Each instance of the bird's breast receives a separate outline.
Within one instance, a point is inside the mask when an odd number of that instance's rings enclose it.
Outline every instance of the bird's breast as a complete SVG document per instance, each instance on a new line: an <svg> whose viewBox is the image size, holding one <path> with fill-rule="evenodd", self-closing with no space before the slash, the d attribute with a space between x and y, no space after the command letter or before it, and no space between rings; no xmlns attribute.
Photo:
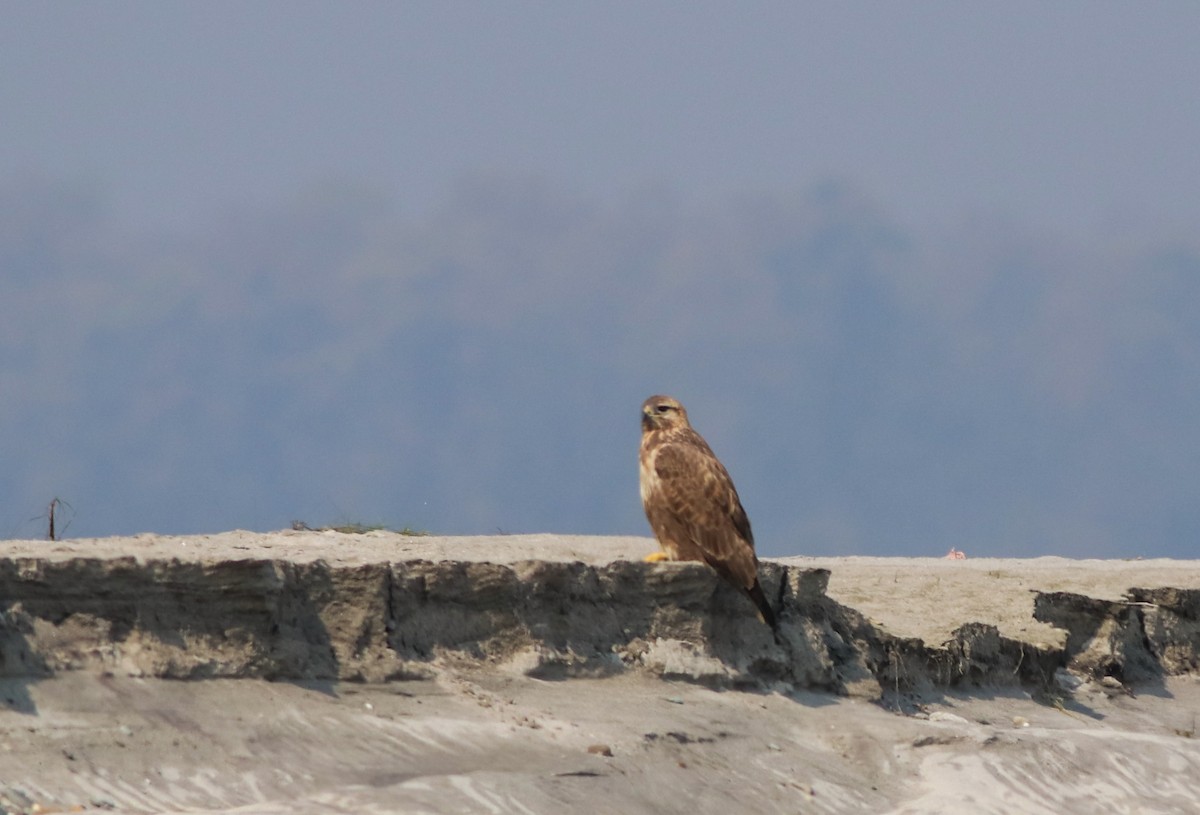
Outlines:
<svg viewBox="0 0 1200 815"><path fill-rule="evenodd" d="M651 495L659 488L659 478L654 465L655 450L643 450L640 459L640 493L644 506Z"/></svg>

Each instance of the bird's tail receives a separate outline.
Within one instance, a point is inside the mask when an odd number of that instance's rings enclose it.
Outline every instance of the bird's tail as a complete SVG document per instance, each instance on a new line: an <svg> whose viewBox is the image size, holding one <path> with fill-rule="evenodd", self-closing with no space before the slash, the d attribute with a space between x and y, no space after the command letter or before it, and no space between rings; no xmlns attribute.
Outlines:
<svg viewBox="0 0 1200 815"><path fill-rule="evenodd" d="M767 600L763 592L759 582L756 578L754 583L747 591L750 597L758 609L760 617L777 635L778 629L777 619L773 610Z"/></svg>

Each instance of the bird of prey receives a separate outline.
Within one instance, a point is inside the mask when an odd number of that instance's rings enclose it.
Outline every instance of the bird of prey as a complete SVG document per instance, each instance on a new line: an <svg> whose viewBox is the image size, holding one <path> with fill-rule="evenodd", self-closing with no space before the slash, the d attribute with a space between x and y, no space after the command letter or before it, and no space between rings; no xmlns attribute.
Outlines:
<svg viewBox="0 0 1200 815"><path fill-rule="evenodd" d="M730 476L704 439L691 427L686 410L675 398L656 394L642 404L642 435L639 455L641 496L646 516L662 550L647 557L648 561L675 560L701 561L709 565L725 579L746 593L756 605L764 621L774 630L777 621L759 583L756 556L750 523Z"/></svg>

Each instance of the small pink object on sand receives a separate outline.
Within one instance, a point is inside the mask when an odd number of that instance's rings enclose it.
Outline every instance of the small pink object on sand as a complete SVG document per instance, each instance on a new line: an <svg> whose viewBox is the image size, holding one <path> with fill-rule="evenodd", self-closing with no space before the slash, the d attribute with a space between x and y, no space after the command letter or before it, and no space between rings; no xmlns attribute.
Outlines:
<svg viewBox="0 0 1200 815"><path fill-rule="evenodd" d="M963 560L967 558L965 552L953 548L945 555L945 559L958 560Z"/></svg>

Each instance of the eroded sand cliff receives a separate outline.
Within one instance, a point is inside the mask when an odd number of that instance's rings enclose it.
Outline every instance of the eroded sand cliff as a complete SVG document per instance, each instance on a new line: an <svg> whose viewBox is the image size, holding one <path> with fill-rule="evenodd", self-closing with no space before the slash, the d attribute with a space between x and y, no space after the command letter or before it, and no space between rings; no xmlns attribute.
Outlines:
<svg viewBox="0 0 1200 815"><path fill-rule="evenodd" d="M1094 798L1169 807L1200 794L1195 675L1200 664L1200 562L787 558L762 563L763 586L781 612L780 641L757 619L749 601L699 564L643 564L651 539L532 536L437 538L288 531L0 544L0 671L7 710L0 710L0 808L92 806L133 812L248 807L245 811L561 811L729 811L731 807L823 812L951 811L963 795L981 797L970 811L1067 811ZM1102 733L1112 734L1105 756L1129 754L1118 776L1081 757ZM1032 762L1020 745L1046 752Z"/></svg>

